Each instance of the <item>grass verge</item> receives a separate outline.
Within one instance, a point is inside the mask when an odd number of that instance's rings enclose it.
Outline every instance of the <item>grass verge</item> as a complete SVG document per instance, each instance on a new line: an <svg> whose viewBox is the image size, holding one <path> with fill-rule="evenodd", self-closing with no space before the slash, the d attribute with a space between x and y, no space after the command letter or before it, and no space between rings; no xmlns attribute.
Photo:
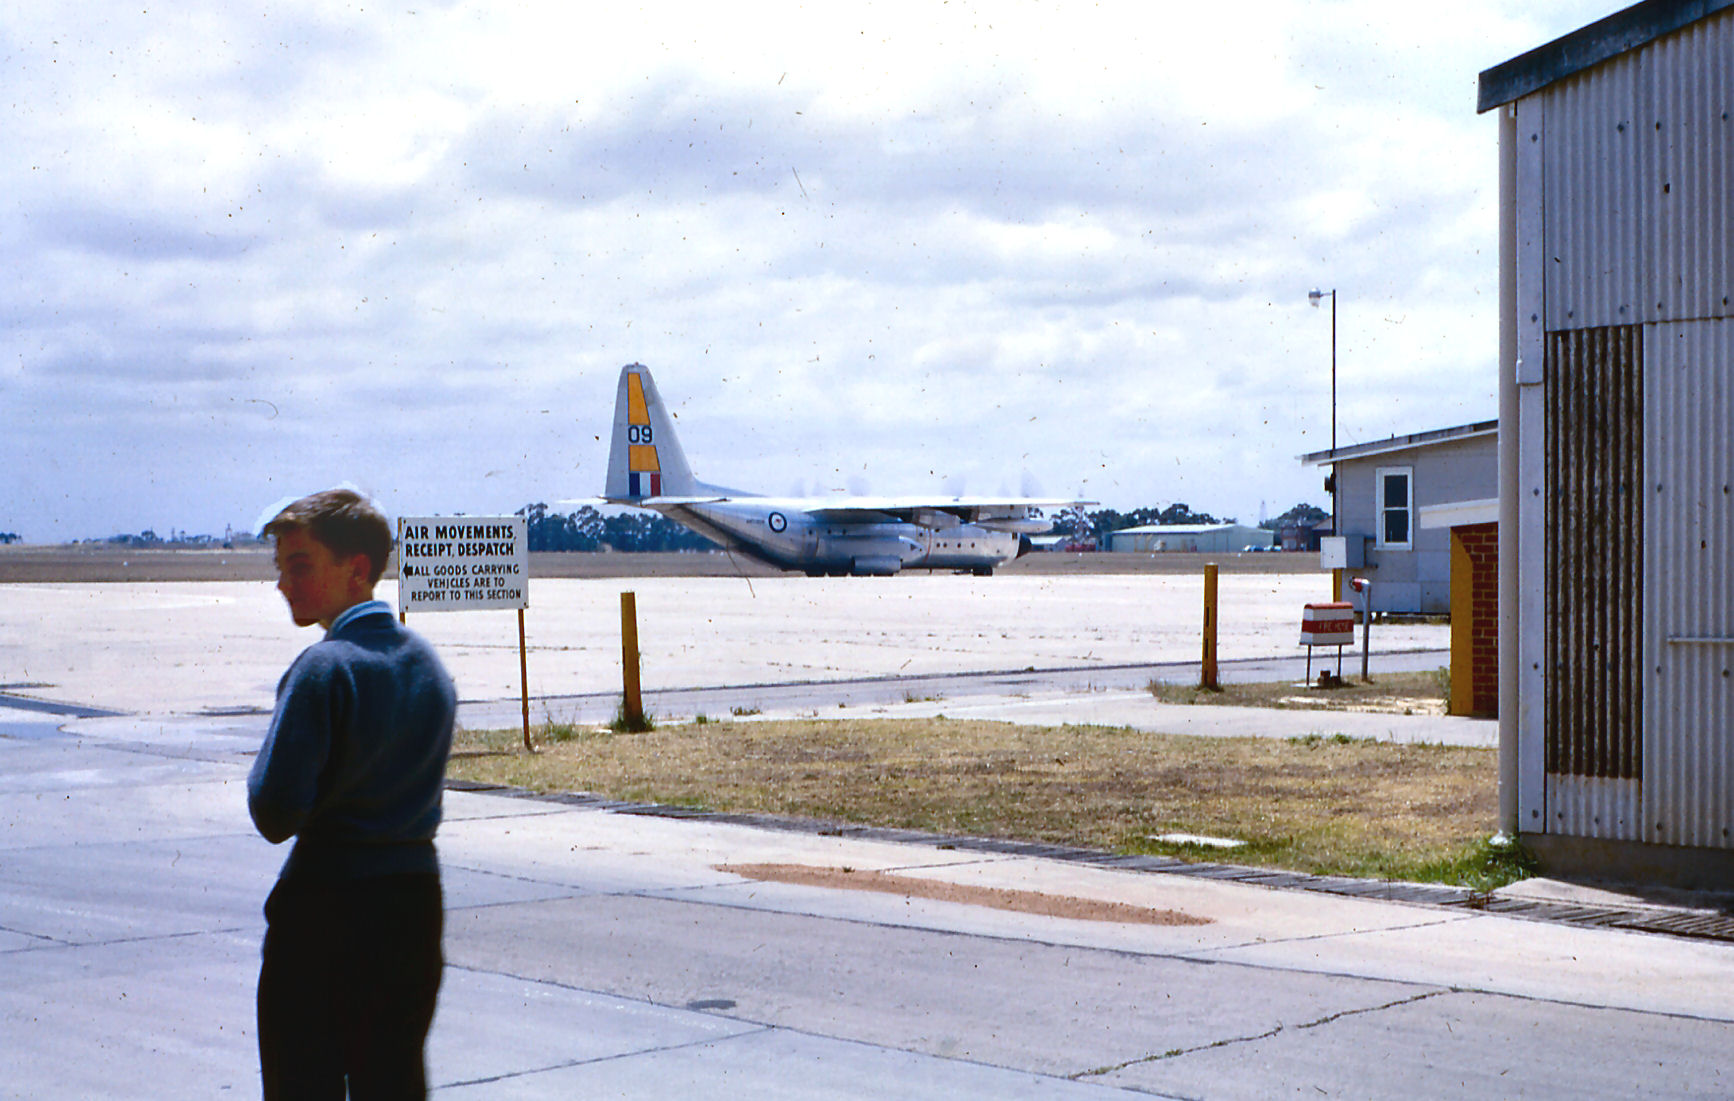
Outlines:
<svg viewBox="0 0 1734 1101"><path fill-rule="evenodd" d="M1326 689L1285 682L1225 684L1216 689L1206 689L1193 684L1177 684L1153 681L1147 686L1152 696L1163 703L1244 706L1309 710L1349 710L1399 714L1436 715L1445 714L1449 688L1449 670L1383 673L1368 683L1357 680L1353 671L1345 664L1345 680L1341 687Z"/></svg>
<svg viewBox="0 0 1734 1101"><path fill-rule="evenodd" d="M543 740L544 753L523 754L515 731L462 733L452 776L545 792L588 791L616 798L1083 846L1127 853L1160 853L1320 873L1454 883L1486 891L1527 874L1521 852L1491 849L1487 841L1497 821L1496 754L1490 750L1317 738L1293 740L1197 738L1094 726L1033 727L1007 723L939 719L709 721L632 734L580 728ZM1170 832L1228 838L1244 843L1227 851L1154 840Z"/></svg>

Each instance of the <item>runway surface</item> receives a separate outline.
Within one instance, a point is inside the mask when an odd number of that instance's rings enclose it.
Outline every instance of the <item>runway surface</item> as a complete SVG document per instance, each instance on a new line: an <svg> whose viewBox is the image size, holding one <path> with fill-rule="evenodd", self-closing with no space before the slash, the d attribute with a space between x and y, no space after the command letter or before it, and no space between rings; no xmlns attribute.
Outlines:
<svg viewBox="0 0 1734 1101"><path fill-rule="evenodd" d="M556 579L533 582L526 619L530 692L539 699L617 692L621 683L621 592L635 592L643 685L646 691L1036 670L1100 671L1198 661L1201 650L1202 582L1195 576L1155 575L958 577L926 575L878 579L728 578ZM0 585L0 689L88 705L176 714L270 706L281 671L317 634L292 627L272 584L258 582L62 583ZM1225 662L1302 656L1298 640L1303 605L1324 598L1328 582L1317 575L1248 575L1221 578L1219 656ZM512 611L414 615L409 623L439 647L465 701L514 700L520 695L517 620ZM1414 624L1377 628L1373 645L1379 653L1448 649L1448 625Z"/></svg>

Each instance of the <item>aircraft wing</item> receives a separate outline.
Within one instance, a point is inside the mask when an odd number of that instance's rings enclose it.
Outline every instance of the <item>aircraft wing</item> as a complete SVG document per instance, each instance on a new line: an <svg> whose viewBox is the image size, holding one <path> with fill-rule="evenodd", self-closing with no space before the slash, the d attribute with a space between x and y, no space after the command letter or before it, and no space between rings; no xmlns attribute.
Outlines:
<svg viewBox="0 0 1734 1101"><path fill-rule="evenodd" d="M665 496L630 498L592 497L584 498L562 499L555 503L566 505L623 505L651 509L662 506L672 507L690 505L724 503L736 500L733 496L721 495L708 495L706 496Z"/></svg>
<svg viewBox="0 0 1734 1101"><path fill-rule="evenodd" d="M629 501L610 501L616 504L630 504L635 507L650 508L685 506L707 504L726 503L736 499L730 496L711 495L707 496L660 496L636 498Z"/></svg>
<svg viewBox="0 0 1734 1101"><path fill-rule="evenodd" d="M815 502L807 511L820 520L842 523L882 522L888 518L940 531L965 523L1006 530L1044 531L1050 523L1043 511L1051 508L1060 509L1096 503L1067 498L914 497L849 497Z"/></svg>

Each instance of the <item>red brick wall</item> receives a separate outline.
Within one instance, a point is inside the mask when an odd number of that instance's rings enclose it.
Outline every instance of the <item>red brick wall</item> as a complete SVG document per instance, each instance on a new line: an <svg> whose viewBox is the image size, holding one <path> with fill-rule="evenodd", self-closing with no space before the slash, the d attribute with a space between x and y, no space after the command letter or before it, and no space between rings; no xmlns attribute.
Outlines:
<svg viewBox="0 0 1734 1101"><path fill-rule="evenodd" d="M1468 630L1471 698L1461 704L1454 700L1453 710L1466 714L1495 715L1498 707L1498 523L1485 523L1454 528L1453 533L1467 555L1471 568L1468 591L1470 622ZM1462 660L1455 653L1454 660Z"/></svg>

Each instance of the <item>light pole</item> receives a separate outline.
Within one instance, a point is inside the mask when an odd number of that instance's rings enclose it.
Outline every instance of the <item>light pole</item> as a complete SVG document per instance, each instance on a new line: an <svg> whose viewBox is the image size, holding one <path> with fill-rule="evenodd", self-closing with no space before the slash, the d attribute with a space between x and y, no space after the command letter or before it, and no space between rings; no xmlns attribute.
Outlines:
<svg viewBox="0 0 1734 1101"><path fill-rule="evenodd" d="M1337 445L1337 292L1335 288L1328 290L1314 289L1308 293L1309 302L1315 308L1319 306L1321 299L1328 296L1331 301L1331 436L1330 446L1333 457ZM1340 536L1337 479L1337 472L1333 460L1327 484L1331 494L1331 532L1333 536ZM1333 569L1332 596L1333 601L1342 601L1342 569Z"/></svg>

